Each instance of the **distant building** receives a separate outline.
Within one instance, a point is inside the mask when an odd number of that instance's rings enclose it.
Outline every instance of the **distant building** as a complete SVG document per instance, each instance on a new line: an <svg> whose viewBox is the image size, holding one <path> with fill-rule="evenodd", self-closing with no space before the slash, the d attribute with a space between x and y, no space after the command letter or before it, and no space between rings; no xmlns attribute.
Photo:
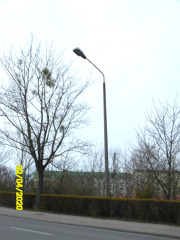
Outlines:
<svg viewBox="0 0 180 240"><path fill-rule="evenodd" d="M53 191L56 193L61 194L73 194L78 195L84 192L85 195L98 196L105 196L105 172L93 172L71 171L44 171L44 180L45 186L50 185L52 190L52 188L56 189L55 185L59 185L59 189ZM130 173L109 173L109 182L110 196L115 197L130 197L132 194L132 178ZM33 177L34 181L34 187L37 188L38 180L38 174L39 173L35 172Z"/></svg>
<svg viewBox="0 0 180 240"><path fill-rule="evenodd" d="M152 191L152 195L156 198L163 199L175 199L179 200L180 198L180 171L171 171L171 172L163 170L154 170L148 169L140 170L136 169L134 172L133 177L133 193L135 196L137 192L145 192Z"/></svg>

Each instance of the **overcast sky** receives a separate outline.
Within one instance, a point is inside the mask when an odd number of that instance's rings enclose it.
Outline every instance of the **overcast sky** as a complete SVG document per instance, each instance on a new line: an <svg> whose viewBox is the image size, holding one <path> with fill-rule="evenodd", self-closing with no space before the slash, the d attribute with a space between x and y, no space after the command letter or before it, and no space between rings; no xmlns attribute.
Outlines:
<svg viewBox="0 0 180 240"><path fill-rule="evenodd" d="M152 98L156 102L160 101L164 102L167 100L171 103L179 91L180 87L180 0L174 0L59 0L0 0L0 55L7 51L10 46L23 46L30 36L31 31L39 41L54 41L54 47L59 51L66 48L66 58L75 60L74 68L77 68L80 74L84 77L88 76L92 73L93 78L96 79L93 85L88 91L86 97L87 102L92 108L89 114L91 125L84 131L82 135L90 139L94 139L97 144L103 147L103 125L102 76L88 61L76 56L72 51L75 47L81 48L89 59L104 73L106 78L107 98L108 136L109 144L109 148L125 148L126 143L130 140L134 144L136 133L135 128L144 124L146 110L152 107Z"/></svg>

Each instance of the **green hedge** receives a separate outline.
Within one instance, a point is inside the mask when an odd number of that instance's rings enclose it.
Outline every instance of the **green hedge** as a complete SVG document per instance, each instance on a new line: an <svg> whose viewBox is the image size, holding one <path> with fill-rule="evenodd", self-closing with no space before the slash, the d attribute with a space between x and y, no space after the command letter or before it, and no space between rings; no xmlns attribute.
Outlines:
<svg viewBox="0 0 180 240"><path fill-rule="evenodd" d="M16 193L14 192L0 191L0 205L10 207L16 208Z"/></svg>
<svg viewBox="0 0 180 240"><path fill-rule="evenodd" d="M10 192L4 191L0 191L0 205L3 206L11 207L16 209L16 192ZM36 194L32 193L24 193L23 196L23 208L26 209L30 209L34 208L35 204L35 202Z"/></svg>
<svg viewBox="0 0 180 240"><path fill-rule="evenodd" d="M180 201L158 200L125 199L109 198L96 197L74 196L53 195L45 194L41 194L41 202L40 209L44 211L49 211L57 213L66 214L97 217L102 218L107 218L127 220L140 221L162 223L169 223L176 224L180 225ZM15 208L15 193L4 192L0 192L0 203L1 205ZM24 209L31 209L35 207L35 202L36 194L30 194L24 193L23 200Z"/></svg>

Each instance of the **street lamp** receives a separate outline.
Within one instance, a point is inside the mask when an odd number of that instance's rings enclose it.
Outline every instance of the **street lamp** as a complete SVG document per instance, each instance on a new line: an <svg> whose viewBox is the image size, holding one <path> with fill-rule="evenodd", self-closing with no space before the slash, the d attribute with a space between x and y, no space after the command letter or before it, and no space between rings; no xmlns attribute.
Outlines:
<svg viewBox="0 0 180 240"><path fill-rule="evenodd" d="M107 127L107 119L106 102L106 93L105 78L104 74L100 71L101 70L89 60L80 48L75 48L73 51L74 53L83 58L88 60L103 76L103 97L104 115L104 143L105 161L105 183L106 197L109 197L109 177L108 160L108 144Z"/></svg>

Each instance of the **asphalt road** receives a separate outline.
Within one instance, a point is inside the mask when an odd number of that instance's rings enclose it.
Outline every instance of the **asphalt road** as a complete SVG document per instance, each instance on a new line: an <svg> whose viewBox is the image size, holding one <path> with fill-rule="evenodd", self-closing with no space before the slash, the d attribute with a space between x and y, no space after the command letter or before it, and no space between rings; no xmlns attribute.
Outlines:
<svg viewBox="0 0 180 240"><path fill-rule="evenodd" d="M7 216L0 216L0 240L170 240L170 238L167 238L151 236L140 235L138 234L126 233L115 231L99 229L84 227L68 225L53 223L26 219Z"/></svg>

